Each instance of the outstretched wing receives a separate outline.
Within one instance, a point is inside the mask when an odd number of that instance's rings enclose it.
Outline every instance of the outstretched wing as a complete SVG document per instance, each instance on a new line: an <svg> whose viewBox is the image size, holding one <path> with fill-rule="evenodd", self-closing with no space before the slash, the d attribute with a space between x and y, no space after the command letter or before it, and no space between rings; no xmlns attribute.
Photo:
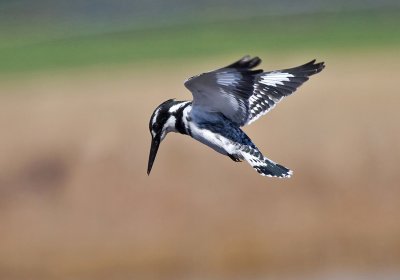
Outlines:
<svg viewBox="0 0 400 280"><path fill-rule="evenodd" d="M323 63L314 64L315 60L306 64L295 68L284 70L268 72L263 72L263 70L250 70L259 65L261 61L258 57L245 56L241 59L225 67L190 78L185 82L185 86L193 93L193 108L207 112L219 112L223 114L233 122L240 126L242 126L250 123L273 108L275 104L281 100L283 96L289 95L311 75L320 72L323 67Z"/></svg>
<svg viewBox="0 0 400 280"><path fill-rule="evenodd" d="M254 90L253 86L258 74L262 73L262 70L250 70L262 61L257 57L251 58L247 55L241 59L225 67L195 76L189 79L185 82L185 86L192 92L193 98L193 108L207 112L220 112L239 126L243 125L247 120L249 113L249 103L248 101Z"/></svg>
<svg viewBox="0 0 400 280"><path fill-rule="evenodd" d="M307 80L308 80L310 76L320 72L325 67L323 62L319 63L315 63L315 59L301 66L288 69L266 72L259 74L254 82L253 93L248 100L249 104L249 113L247 121L245 124L249 124L253 122L276 106L277 103L282 100L283 97L290 95Z"/></svg>

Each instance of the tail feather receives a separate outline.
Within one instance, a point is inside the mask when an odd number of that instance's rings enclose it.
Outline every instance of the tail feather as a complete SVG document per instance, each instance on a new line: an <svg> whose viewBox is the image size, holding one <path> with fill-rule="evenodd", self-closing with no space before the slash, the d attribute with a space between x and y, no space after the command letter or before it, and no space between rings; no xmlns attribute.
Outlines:
<svg viewBox="0 0 400 280"><path fill-rule="evenodd" d="M263 156L259 150L248 146L242 146L241 151L241 155L259 174L263 176L283 178L289 178L294 173L289 169L281 165L274 162Z"/></svg>
<svg viewBox="0 0 400 280"><path fill-rule="evenodd" d="M253 166L253 167L257 172L263 176L275 177L284 178L290 178L293 173L292 171L281 165L273 163L267 159L265 159L265 161L270 163L266 163L266 165L262 166Z"/></svg>

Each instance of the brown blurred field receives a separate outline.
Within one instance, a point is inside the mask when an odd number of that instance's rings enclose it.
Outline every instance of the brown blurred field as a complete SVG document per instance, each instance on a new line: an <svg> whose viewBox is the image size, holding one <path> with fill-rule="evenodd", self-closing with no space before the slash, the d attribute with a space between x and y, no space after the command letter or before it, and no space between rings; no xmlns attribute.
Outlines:
<svg viewBox="0 0 400 280"><path fill-rule="evenodd" d="M229 63L234 57L198 62L194 65L175 64L149 65L143 68L100 69L40 74L3 78L0 83L0 242L0 279L400 279L400 124L400 98L398 87L400 57L392 52L385 55L372 53L319 55L318 59L325 60L327 68L266 116L245 129L262 151L272 159L294 170L294 177L288 181L261 177L245 163L237 164L187 137L171 133L163 143L150 178L145 174L150 140L148 121L154 108L167 98L190 99L181 82L188 76ZM265 54L263 68L268 69L294 66L313 58L305 55L271 58ZM355 277L344 278L349 273Z"/></svg>

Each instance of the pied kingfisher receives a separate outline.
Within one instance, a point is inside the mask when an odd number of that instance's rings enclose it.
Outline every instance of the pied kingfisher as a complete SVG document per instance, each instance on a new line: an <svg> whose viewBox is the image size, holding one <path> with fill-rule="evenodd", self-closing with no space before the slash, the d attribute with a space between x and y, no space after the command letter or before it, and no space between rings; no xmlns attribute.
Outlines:
<svg viewBox="0 0 400 280"><path fill-rule="evenodd" d="M277 177L288 177L292 176L292 171L281 165L270 160L263 155L251 140L240 128L251 123L272 109L284 97L290 95L312 75L320 72L325 67L323 62L317 63L313 60L303 65L288 69L265 72L261 69L253 70L262 60L257 57L246 56L225 67L198 75L187 79L184 84L191 92L193 96L193 101L178 101L171 99L164 102L157 107L151 116L149 127L152 137L147 173L150 174L160 143L170 131L188 135L222 154L230 157L233 161L238 162L244 159L259 173L264 176Z"/></svg>

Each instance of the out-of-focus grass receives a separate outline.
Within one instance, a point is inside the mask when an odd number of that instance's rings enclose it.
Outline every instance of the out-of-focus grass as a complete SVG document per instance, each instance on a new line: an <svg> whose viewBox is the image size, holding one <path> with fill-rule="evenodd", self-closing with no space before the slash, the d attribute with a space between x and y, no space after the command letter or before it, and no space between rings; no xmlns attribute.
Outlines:
<svg viewBox="0 0 400 280"><path fill-rule="evenodd" d="M40 27L10 29L3 27L1 32L5 33L0 37L0 72L5 73L26 71L47 70L86 66L101 65L106 66L115 64L156 61L161 60L210 57L212 55L235 53L264 52L296 52L304 50L333 51L342 51L379 48L397 48L400 44L400 19L399 12L378 14L374 13L311 15L285 17L261 18L227 22L218 22L203 24L190 24L161 28L145 29L106 33L99 32L82 34L82 28L71 29L67 31L63 29L56 33L57 27Z"/></svg>

